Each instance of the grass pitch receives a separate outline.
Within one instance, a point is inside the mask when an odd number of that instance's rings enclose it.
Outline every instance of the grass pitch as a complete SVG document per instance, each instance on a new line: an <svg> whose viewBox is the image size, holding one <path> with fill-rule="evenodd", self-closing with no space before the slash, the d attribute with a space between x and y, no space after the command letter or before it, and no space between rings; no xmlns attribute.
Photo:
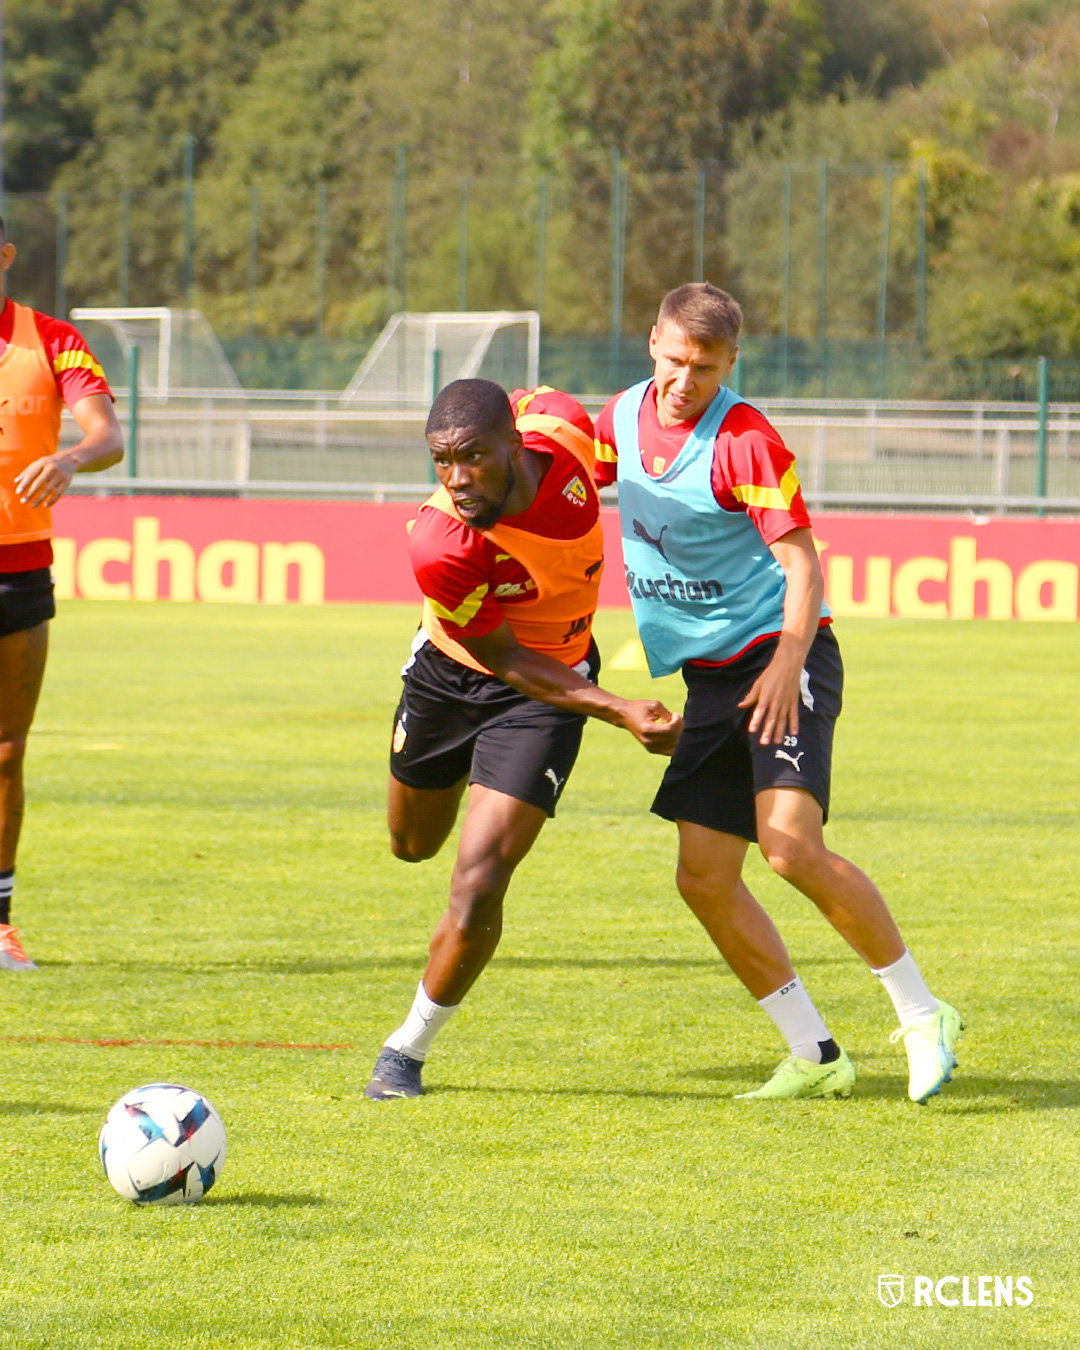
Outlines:
<svg viewBox="0 0 1080 1350"><path fill-rule="evenodd" d="M878 879L933 986L961 1008L968 1024L957 1081L924 1109L911 1105L885 994L811 906L754 862L751 882L778 921L804 979L861 1075L850 1101L751 1105L730 1096L764 1079L784 1053L771 1026L722 965L673 890L674 830L646 813L661 767L622 733L594 723L559 814L514 880L503 947L428 1062L429 1093L415 1103L368 1104L361 1093L382 1038L407 1008L445 892L453 850L417 868L389 858L382 817L390 720L415 611L391 608L274 609L72 603L62 607L28 767L29 802L14 915L41 973L0 976L5 1033L0 1062L0 1212L3 1230L1 1347L423 1348L794 1347L1027 1347L1080 1345L1078 1305L1076 1002L1080 724L1075 626L847 621L837 627L849 670L829 839ZM112 1100L139 1083L166 1078L202 1089L225 1116L231 1149L223 1177L205 1202L189 1209L138 1209L111 1193L96 1161L96 1133ZM913 1307L913 1276L994 1276L1031 1277L1031 1307ZM629 615L602 614L597 632L607 654L631 634ZM879 1274L906 1276L904 1303L887 1310L877 1295ZM654 688L644 675L607 673L609 685L627 693ZM666 680L663 695L681 707L680 682Z"/></svg>

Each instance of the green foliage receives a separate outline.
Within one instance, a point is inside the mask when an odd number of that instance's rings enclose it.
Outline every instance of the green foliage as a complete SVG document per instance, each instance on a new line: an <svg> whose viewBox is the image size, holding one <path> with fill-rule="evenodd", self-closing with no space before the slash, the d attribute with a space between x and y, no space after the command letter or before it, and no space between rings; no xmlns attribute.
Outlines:
<svg viewBox="0 0 1080 1350"><path fill-rule="evenodd" d="M49 187L59 167L76 154L93 135L93 112L84 90L86 78L101 57L100 36L112 15L120 8L120 0L8 0L4 6L4 188L10 192L38 191Z"/></svg>
<svg viewBox="0 0 1080 1350"><path fill-rule="evenodd" d="M361 337L378 328L391 308L530 307L543 289L545 331L596 337L611 329L614 285L626 335L647 329L661 293L697 272L740 291L753 337L776 335L786 305L789 338L820 340L823 311L832 340L872 339L880 324L882 165L894 165L886 327L889 339L917 340L920 173L925 173L928 325L933 350L973 358L1034 352L1080 355L1069 286L1056 285L1074 256L1055 204L1080 168L1080 15L1070 0L640 0L434 0L388 13L374 0L8 0L7 188L63 190L68 204L67 303L117 303L123 275L127 303L177 303L191 243L190 296L225 336ZM41 196L9 202L22 236L30 300L47 306L58 290L49 274L60 226ZM829 160L827 303L821 306L816 163ZM785 302L779 196L783 164L791 165L794 218ZM406 150L405 235L395 201L399 146ZM626 249L617 276L612 209L622 201ZM194 148L194 197L185 202L181 172L187 137Z"/></svg>
<svg viewBox="0 0 1080 1350"><path fill-rule="evenodd" d="M839 89L852 80L870 92L884 93L897 86L919 84L930 70L942 63L943 55L934 37L932 25L932 6L924 0L896 0L884 5L867 4L864 0L820 0L824 45L820 74L822 87L826 90Z"/></svg>
<svg viewBox="0 0 1080 1350"><path fill-rule="evenodd" d="M415 868L389 857L384 818L387 736L416 609L392 606L303 608L79 602L62 605L28 762L29 794L14 913L41 971L0 979L5 1041L0 1070L0 1212L6 1233L2 1350L326 1350L424 1346L436 1350L823 1350L1026 1349L1080 1341L1075 1292L1076 1071L1074 1026L1061 1009L1073 986L1078 950L1075 784L1080 774L1073 624L845 622L846 710L839 724L830 842L877 879L932 986L957 1003L968 1024L956 1080L924 1109L907 1101L902 1051L887 1041L893 1018L882 989L814 908L751 857L748 880L774 917L810 990L859 1069L847 1102L740 1104L731 1095L763 1080L783 1054L773 1027L728 972L674 891L674 829L646 809L661 766L617 729L593 723L558 813L513 881L501 950L433 1051L420 1101L374 1105L360 1095L381 1039L407 1008L450 877L451 850ZM107 1188L94 1145L107 1108L126 1089L162 1078L203 1089L222 1113L230 1136L224 1175L201 1206L138 1210ZM1028 1274L1036 1298L1031 1308L914 1308L911 1275ZM610 672L611 687L680 702L680 682ZM609 657L633 631L628 613L601 612L598 638ZM339 1044L323 1051L153 1043L168 1040ZM888 1311L876 1299L879 1274L907 1275L905 1303ZM1033 690L1055 709L1055 735L1037 734ZM144 1036L151 1044L106 1047L81 1041Z"/></svg>
<svg viewBox="0 0 1080 1350"><path fill-rule="evenodd" d="M617 149L639 170L669 170L712 161L727 162L735 123L773 110L816 80L820 44L811 7L777 0L672 0L657 4L641 0L584 0L559 33L559 44L541 72L552 111L546 119L555 143L545 149L553 158L577 152L589 157L597 148Z"/></svg>

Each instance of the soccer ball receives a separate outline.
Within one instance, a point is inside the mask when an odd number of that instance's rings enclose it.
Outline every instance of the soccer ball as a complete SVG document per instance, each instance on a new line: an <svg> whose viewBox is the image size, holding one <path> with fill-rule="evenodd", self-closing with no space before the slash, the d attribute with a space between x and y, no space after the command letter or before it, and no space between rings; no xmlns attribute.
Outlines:
<svg viewBox="0 0 1080 1350"><path fill-rule="evenodd" d="M226 1135L222 1119L207 1099L194 1090L179 1085L158 1083L136 1088L120 1098L110 1110L99 1137L100 1156L108 1181L120 1195L139 1204L177 1204L199 1201L220 1176L226 1153Z"/></svg>

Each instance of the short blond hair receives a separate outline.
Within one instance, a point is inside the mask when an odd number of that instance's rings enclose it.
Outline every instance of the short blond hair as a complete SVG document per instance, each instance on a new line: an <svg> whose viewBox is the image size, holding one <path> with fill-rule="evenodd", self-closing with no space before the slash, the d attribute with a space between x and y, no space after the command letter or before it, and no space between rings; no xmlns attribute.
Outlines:
<svg viewBox="0 0 1080 1350"><path fill-rule="evenodd" d="M656 323L658 331L666 323L671 323L693 341L704 347L713 348L725 342L732 346L736 344L743 320L741 308L731 295L707 282L685 284L667 293L661 302Z"/></svg>

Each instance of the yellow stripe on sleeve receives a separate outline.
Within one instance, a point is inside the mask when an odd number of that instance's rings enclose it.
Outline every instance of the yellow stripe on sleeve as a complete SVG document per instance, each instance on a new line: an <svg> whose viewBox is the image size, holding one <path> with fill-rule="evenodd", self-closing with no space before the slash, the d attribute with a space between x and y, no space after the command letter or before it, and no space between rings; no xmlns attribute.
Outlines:
<svg viewBox="0 0 1080 1350"><path fill-rule="evenodd" d="M617 450L596 438L594 444L595 459L599 462L610 463L617 463Z"/></svg>
<svg viewBox="0 0 1080 1350"><path fill-rule="evenodd" d="M54 373L58 375L68 370L82 368L89 369L97 378L104 378L104 373L102 368L89 351L75 349L61 352L54 358L53 365Z"/></svg>
<svg viewBox="0 0 1080 1350"><path fill-rule="evenodd" d="M429 596L427 598L435 613L439 618L453 623L458 626L464 626L476 615L490 586L486 582L481 584L471 593L466 597L456 609L452 610L444 606Z"/></svg>
<svg viewBox="0 0 1080 1350"><path fill-rule="evenodd" d="M541 385L532 391L524 395L518 402L516 410L516 416L522 415L531 402L539 395L551 392L555 392L553 387Z"/></svg>
<svg viewBox="0 0 1080 1350"><path fill-rule="evenodd" d="M787 509L800 487L795 467L794 461L783 476L779 487L775 488L756 485L736 485L732 490L735 498L749 506L767 509Z"/></svg>

